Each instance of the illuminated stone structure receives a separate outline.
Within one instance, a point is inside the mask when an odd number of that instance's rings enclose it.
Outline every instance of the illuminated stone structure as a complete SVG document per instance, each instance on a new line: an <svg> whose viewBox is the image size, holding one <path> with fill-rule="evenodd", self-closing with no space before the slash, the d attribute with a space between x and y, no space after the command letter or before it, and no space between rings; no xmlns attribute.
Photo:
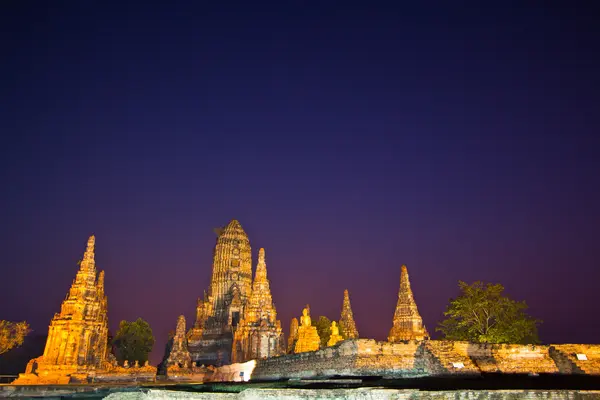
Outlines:
<svg viewBox="0 0 600 400"><path fill-rule="evenodd" d="M339 328L334 320L333 322L332 320L330 329L331 333L330 338L328 341L327 346L332 346L345 339L340 335Z"/></svg>
<svg viewBox="0 0 600 400"><path fill-rule="evenodd" d="M265 250L260 248L257 266L251 294L244 308L243 316L235 330L232 354L232 361L237 363L255 359L267 358L281 354L283 335L280 321L276 319L277 314L272 299L265 261Z"/></svg>
<svg viewBox="0 0 600 400"><path fill-rule="evenodd" d="M312 325L311 317L310 316L308 307L303 309L303 314L300 319L300 325L298 329L297 339L294 348L294 352L297 353L313 351L319 350L320 346L320 338L317 331L316 327Z"/></svg>
<svg viewBox="0 0 600 400"><path fill-rule="evenodd" d="M298 320L297 318L292 318L290 325L290 329L288 338L287 347L287 352L289 353L293 353L296 341L297 341L298 335L298 329L299 325Z"/></svg>
<svg viewBox="0 0 600 400"><path fill-rule="evenodd" d="M50 324L47 341L43 355L29 362L25 374L21 374L14 384L44 384L76 382L87 379L90 373L106 368L108 326L107 315L107 298L104 293L104 271L97 274L94 257L95 237L91 236L88 241L86 250L78 272L66 297L61 306L61 311L53 317Z"/></svg>
<svg viewBox="0 0 600 400"><path fill-rule="evenodd" d="M224 229L220 230L214 251L212 277L208 293L204 293L204 298L198 300L196 321L193 327L188 333L188 347L193 361L198 364L213 365L222 365L230 363L234 331L243 315L245 306L252 290L252 272L251 249L248 237L237 220L232 220Z"/></svg>
<svg viewBox="0 0 600 400"><path fill-rule="evenodd" d="M186 324L185 317L182 315L178 317L175 335L172 340L172 343L166 363L167 368L172 366L176 366L182 368L187 368L192 366L192 362L190 354L188 350L188 346L186 334Z"/></svg>
<svg viewBox="0 0 600 400"><path fill-rule="evenodd" d="M349 339L358 339L359 335L354 321L353 314L350 303L349 294L347 288L344 292L344 296L342 309L339 323L339 327L342 333L344 338Z"/></svg>
<svg viewBox="0 0 600 400"><path fill-rule="evenodd" d="M429 338L428 332L423 324L422 319L418 311L411 288L406 265L402 265L401 269L400 286L396 308L393 321L393 326L390 331L388 338L388 342L396 342L408 340L423 340Z"/></svg>

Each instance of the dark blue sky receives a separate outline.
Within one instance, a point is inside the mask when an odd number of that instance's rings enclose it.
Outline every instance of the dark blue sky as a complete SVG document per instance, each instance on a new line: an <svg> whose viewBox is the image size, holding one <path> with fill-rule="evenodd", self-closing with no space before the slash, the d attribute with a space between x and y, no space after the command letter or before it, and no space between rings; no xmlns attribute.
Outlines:
<svg viewBox="0 0 600 400"><path fill-rule="evenodd" d="M600 205L599 119L600 95L598 12L584 2L570 7L551 2L441 2L360 6L346 1L239 4L224 2L122 4L93 0L74 2L1 2L0 11L3 86L0 92L0 174L3 186L0 202L0 319L28 320L42 334L67 291L90 233L97 234L97 267L105 269L111 328L122 319L146 318L158 336L154 361L160 357L167 334L182 312L192 324L197 297L209 286L215 228L236 217L249 234L255 257L259 247L265 247L273 295L285 330L308 302L314 314L338 318L344 288L349 289L360 336L384 339L391 326L402 262L408 265L418 306L432 333L450 297L457 295L457 280L501 282L511 296L528 301L532 315L545 320L540 333L544 342L597 342L600 335L598 288Z"/></svg>

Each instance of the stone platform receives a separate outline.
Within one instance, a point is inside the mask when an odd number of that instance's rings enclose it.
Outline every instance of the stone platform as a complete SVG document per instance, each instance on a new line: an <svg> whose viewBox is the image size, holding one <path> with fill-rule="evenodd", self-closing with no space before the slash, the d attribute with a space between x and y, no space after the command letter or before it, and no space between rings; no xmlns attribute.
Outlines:
<svg viewBox="0 0 600 400"><path fill-rule="evenodd" d="M101 384L93 385L14 386L10 385L0 385L0 397L40 398L131 399L266 399L309 399L313 398L382 399L478 399L487 400L505 398L517 400L524 399L589 399L600 398L600 379L590 376L572 375L554 376L523 377L502 375L474 379L465 377L443 378L424 378L393 380L338 379L322 380L294 380L277 382L190 384L164 384L112 385Z"/></svg>

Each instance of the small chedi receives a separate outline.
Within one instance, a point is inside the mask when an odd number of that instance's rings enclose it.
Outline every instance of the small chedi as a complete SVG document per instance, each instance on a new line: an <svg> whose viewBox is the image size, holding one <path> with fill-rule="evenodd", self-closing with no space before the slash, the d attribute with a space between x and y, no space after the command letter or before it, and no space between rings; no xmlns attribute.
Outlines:
<svg viewBox="0 0 600 400"><path fill-rule="evenodd" d="M265 251L262 247L259 251L258 262L250 296L244 310L243 316L235 330L232 353L232 362L244 362L249 360L266 358L282 354L283 340L282 330L280 321L276 319L277 313L273 303L267 273L265 257Z"/></svg>
<svg viewBox="0 0 600 400"><path fill-rule="evenodd" d="M186 335L186 321L184 315L179 315L177 322L176 331L172 341L166 363L167 368L174 366L180 368L188 368L192 366L192 362L190 354L188 350L188 343Z"/></svg>
<svg viewBox="0 0 600 400"><path fill-rule="evenodd" d="M353 314L350 303L349 293L347 289L344 292L344 296L342 309L339 323L339 327L342 333L344 338L349 339L358 339L359 337L358 331L354 319Z"/></svg>
<svg viewBox="0 0 600 400"><path fill-rule="evenodd" d="M430 337L424 325L416 305L410 284L408 273L406 265L402 265L401 269L400 286L397 304L393 320L393 326L390 331L388 338L388 342L396 342L410 340L424 340Z"/></svg>
<svg viewBox="0 0 600 400"><path fill-rule="evenodd" d="M330 329L331 333L330 338L327 343L327 346L332 346L345 339L340 335L339 331L339 327L337 326L336 321L332 321Z"/></svg>
<svg viewBox="0 0 600 400"><path fill-rule="evenodd" d="M217 241L214 251L212 275L208 293L204 292L204 298L198 300L195 324L188 333L188 348L193 362L197 365L229 365L233 360L238 361L277 355L283 352L283 340L281 327L276 318L276 312L271 296L264 257L264 250L260 252L255 281L252 280L251 246L247 235L237 220L232 220L226 227L218 231Z"/></svg>
<svg viewBox="0 0 600 400"><path fill-rule="evenodd" d="M158 379L166 379L172 381L204 381L210 375L210 371L203 366L196 366L193 362L188 347L188 340L186 334L186 318L182 315L178 317L176 330L173 336L167 344L165 354L163 360L158 369Z"/></svg>
<svg viewBox="0 0 600 400"><path fill-rule="evenodd" d="M312 322L309 313L309 308L305 307L303 310L303 314L300 318L300 325L297 332L297 339L294 348L295 353L307 352L319 350L320 346L320 339L316 327L312 326Z"/></svg>
<svg viewBox="0 0 600 400"><path fill-rule="evenodd" d="M104 293L104 270L97 274L94 257L95 243L95 237L91 236L88 241L86 249L78 271L59 313L54 316L50 324L45 349L42 356L32 360L28 364L25 373L20 375L14 384L55 384L85 381L89 376L106 367L108 336L107 299Z"/></svg>
<svg viewBox="0 0 600 400"><path fill-rule="evenodd" d="M291 321L290 325L290 329L288 338L287 349L287 353L293 353L298 336L298 330L299 324L298 319L294 317Z"/></svg>

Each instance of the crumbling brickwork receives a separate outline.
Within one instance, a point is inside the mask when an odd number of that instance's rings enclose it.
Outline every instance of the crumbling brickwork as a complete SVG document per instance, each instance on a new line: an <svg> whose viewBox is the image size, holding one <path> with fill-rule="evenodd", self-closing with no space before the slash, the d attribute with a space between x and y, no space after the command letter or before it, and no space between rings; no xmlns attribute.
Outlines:
<svg viewBox="0 0 600 400"><path fill-rule="evenodd" d="M579 374L600 375L600 345L566 344L554 345L550 346L549 353L559 369L561 373L570 374Z"/></svg>

